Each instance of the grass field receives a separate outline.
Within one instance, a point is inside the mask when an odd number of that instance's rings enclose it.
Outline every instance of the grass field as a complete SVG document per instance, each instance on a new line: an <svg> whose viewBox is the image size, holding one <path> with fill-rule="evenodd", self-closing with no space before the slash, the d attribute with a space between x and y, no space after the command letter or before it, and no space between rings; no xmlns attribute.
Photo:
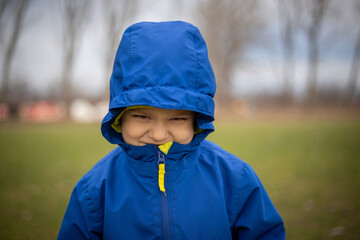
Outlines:
<svg viewBox="0 0 360 240"><path fill-rule="evenodd" d="M275 123L255 122L220 122L216 124L217 131L209 136L210 139L250 163L257 172L284 220L287 231L287 239L360 239L360 123L355 121L331 121L306 122L292 121ZM68 200L73 187L79 178L96 162L114 147L105 141L101 136L98 125L56 124L38 125L30 124L1 124L0 132L0 239L56 239L57 235Z"/></svg>

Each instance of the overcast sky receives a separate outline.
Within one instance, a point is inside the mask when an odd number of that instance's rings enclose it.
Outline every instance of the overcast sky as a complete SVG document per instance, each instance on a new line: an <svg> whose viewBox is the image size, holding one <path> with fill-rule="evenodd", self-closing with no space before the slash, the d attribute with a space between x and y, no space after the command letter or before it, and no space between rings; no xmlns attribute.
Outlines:
<svg viewBox="0 0 360 240"><path fill-rule="evenodd" d="M13 78L22 79L39 92L46 92L55 87L61 72L61 55L59 46L61 42L61 38L58 14L56 10L57 4L53 1L45 1L35 0L32 5L26 17L26 28L20 39L13 66ZM92 95L99 93L99 89L104 89L109 79L103 79L111 73L105 73L103 69L102 57L105 40L98 6L89 19L89 23L84 34L79 54L76 59L76 64L73 83L77 89ZM275 92L281 90L280 71L280 56L275 44L273 49L263 49L249 48L246 58L246 62L241 64L234 74L234 92L241 96L254 92ZM346 41L341 41L326 52L324 59L321 63L320 74L320 84L332 84L344 86L346 82L354 41L355 32L350 32ZM138 13L132 22L146 21L181 20L196 23L194 7L190 1L184 1L186 5L180 9L169 4L169 0L159 0L155 1L143 1ZM295 91L300 94L305 86L304 78L306 70L305 55L300 53L306 49L299 47L298 62L296 73ZM270 6L267 14L275 16L274 9ZM270 41L276 41L276 37ZM0 51L2 55L4 50Z"/></svg>

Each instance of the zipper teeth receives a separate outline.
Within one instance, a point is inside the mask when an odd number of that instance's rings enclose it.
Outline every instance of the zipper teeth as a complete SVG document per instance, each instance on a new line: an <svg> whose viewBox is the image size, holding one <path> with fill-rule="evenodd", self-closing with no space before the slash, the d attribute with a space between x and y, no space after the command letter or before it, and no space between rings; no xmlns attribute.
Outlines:
<svg viewBox="0 0 360 240"><path fill-rule="evenodd" d="M158 178L159 187L160 191L164 194L161 194L162 218L163 220L163 229L164 239L170 239L169 226L169 218L168 201L165 190L165 155L162 151L158 151L158 161L157 163L159 167Z"/></svg>
<svg viewBox="0 0 360 240"><path fill-rule="evenodd" d="M163 229L164 239L170 239L169 221L169 215L168 204L168 200L165 194L162 194L161 198L162 208L163 225Z"/></svg>

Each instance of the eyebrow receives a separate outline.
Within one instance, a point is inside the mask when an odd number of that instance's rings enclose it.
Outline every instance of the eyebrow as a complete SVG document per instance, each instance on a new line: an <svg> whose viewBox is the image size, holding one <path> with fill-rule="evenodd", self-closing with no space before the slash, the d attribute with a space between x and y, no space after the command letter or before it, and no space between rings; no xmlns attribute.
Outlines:
<svg viewBox="0 0 360 240"><path fill-rule="evenodd" d="M192 111L184 110L180 110L178 111L183 111L181 112L172 114L168 117L173 118L190 117L196 118L196 113ZM142 115L153 117L153 113L151 111L147 111L147 109L132 109L128 110L128 112L129 114Z"/></svg>
<svg viewBox="0 0 360 240"><path fill-rule="evenodd" d="M196 115L194 112L190 111L183 110L187 112L178 113L174 113L176 114L172 115L172 117L184 117L182 116L187 117L195 117Z"/></svg>
<svg viewBox="0 0 360 240"><path fill-rule="evenodd" d="M149 114L151 114L141 109L131 109L127 111L130 113L142 114L146 115Z"/></svg>

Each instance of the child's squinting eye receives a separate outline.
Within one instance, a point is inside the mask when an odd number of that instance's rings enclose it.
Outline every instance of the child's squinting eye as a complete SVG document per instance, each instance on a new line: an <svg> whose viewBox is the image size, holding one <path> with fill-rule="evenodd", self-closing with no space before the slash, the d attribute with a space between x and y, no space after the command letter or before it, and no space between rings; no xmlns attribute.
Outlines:
<svg viewBox="0 0 360 240"><path fill-rule="evenodd" d="M135 118L140 119L147 120L145 119L149 119L151 118L145 115L135 114L131 115Z"/></svg>
<svg viewBox="0 0 360 240"><path fill-rule="evenodd" d="M170 120L177 121L185 121L189 119L190 118L184 117L175 117L177 118L173 118Z"/></svg>

